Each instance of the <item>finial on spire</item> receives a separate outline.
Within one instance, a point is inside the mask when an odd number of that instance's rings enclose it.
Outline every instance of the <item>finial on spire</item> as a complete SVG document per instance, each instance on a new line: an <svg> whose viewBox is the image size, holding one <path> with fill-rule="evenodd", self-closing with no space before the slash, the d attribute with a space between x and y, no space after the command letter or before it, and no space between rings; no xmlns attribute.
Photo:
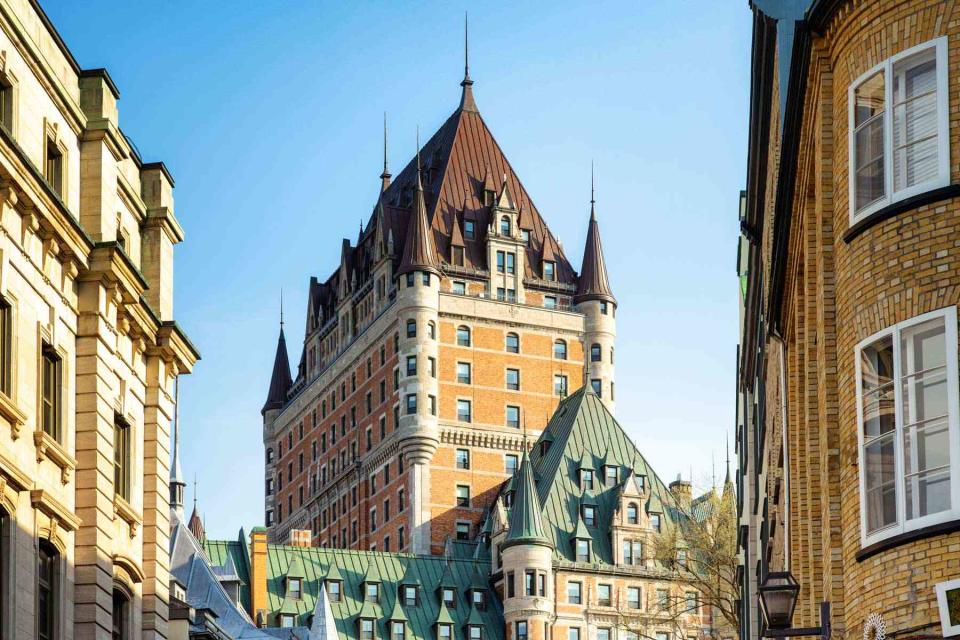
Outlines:
<svg viewBox="0 0 960 640"><path fill-rule="evenodd" d="M280 297L280 323L281 331L284 325L283 312L283 289L281 286Z"/></svg>
<svg viewBox="0 0 960 640"><path fill-rule="evenodd" d="M416 164L417 186L417 190L422 190L421 171L420 149L419 136L419 123L416 128Z"/></svg>
<svg viewBox="0 0 960 640"><path fill-rule="evenodd" d="M194 485L193 498L194 511L195 509L196 511L197 501L197 475L195 471Z"/></svg>
<svg viewBox="0 0 960 640"><path fill-rule="evenodd" d="M388 147L387 114L385 110L383 118L383 171L380 177L382 182L381 193L389 187L391 179L391 175L388 168Z"/></svg>
<svg viewBox="0 0 960 640"><path fill-rule="evenodd" d="M477 110L472 91L473 82L469 74L469 49L468 26L468 13L465 11L464 28L464 77L460 84L463 89L460 106L460 110L476 112Z"/></svg>
<svg viewBox="0 0 960 640"><path fill-rule="evenodd" d="M591 207L591 219L595 219L595 190L594 167L594 162L591 158L591 197L590 201Z"/></svg>

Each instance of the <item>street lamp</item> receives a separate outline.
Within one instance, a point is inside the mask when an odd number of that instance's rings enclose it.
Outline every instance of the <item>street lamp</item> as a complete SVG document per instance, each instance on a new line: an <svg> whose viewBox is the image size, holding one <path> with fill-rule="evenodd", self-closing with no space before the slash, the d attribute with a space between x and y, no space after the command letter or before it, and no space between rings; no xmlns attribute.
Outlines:
<svg viewBox="0 0 960 640"><path fill-rule="evenodd" d="M829 640L831 634L830 625L830 602L822 602L820 609L821 627L790 628L800 590L800 586L790 572L773 572L768 574L763 584L758 587L761 609L764 620L764 630L761 636L769 638L786 638L800 636L820 636L822 640Z"/></svg>

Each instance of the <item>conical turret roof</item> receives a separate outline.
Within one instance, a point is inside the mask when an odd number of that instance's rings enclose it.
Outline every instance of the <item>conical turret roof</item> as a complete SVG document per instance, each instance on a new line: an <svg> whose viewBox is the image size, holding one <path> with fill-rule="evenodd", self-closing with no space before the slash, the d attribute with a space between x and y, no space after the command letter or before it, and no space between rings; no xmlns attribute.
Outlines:
<svg viewBox="0 0 960 640"><path fill-rule="evenodd" d="M433 234L427 213L423 190L418 168L416 187L414 193L413 210L410 217L403 255L398 271L398 276L413 271L426 271L439 275L439 261L433 240Z"/></svg>
<svg viewBox="0 0 960 640"><path fill-rule="evenodd" d="M617 303L610 288L603 253L598 225L593 205L591 202L591 212L582 264L577 284L577 290L574 299L575 303L591 300L602 300Z"/></svg>
<svg viewBox="0 0 960 640"><path fill-rule="evenodd" d="M283 328L281 327L270 385L266 402L263 407L262 414L269 410L282 408L286 401L286 396L292 384L288 355Z"/></svg>
<svg viewBox="0 0 960 640"><path fill-rule="evenodd" d="M541 516L541 507L537 493L531 464L524 449L523 457L517 475L516 492L509 518L509 530L503 548L519 544L537 544L552 547L544 532Z"/></svg>

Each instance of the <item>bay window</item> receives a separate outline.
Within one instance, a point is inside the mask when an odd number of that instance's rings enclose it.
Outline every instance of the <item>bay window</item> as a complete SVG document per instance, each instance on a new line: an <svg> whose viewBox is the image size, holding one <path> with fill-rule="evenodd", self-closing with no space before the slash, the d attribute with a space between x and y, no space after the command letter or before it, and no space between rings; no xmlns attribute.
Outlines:
<svg viewBox="0 0 960 640"><path fill-rule="evenodd" d="M850 223L856 223L889 204L949 184L949 151L947 93L947 38L942 37L909 49L885 61L861 76L849 89L850 167Z"/></svg>
<svg viewBox="0 0 960 640"><path fill-rule="evenodd" d="M960 517L957 495L960 491L960 465L954 452L960 450L960 436L958 432L957 323L955 306L918 316L872 336L857 346L856 361L862 544L866 545L891 536Z"/></svg>

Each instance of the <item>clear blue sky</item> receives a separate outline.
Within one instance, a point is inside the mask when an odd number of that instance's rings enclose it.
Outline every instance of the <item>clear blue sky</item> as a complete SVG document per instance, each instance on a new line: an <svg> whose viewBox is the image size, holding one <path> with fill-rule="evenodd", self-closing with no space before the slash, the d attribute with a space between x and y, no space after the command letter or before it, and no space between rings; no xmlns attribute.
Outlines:
<svg viewBox="0 0 960 640"><path fill-rule="evenodd" d="M664 480L693 472L695 482L709 485L712 455L722 480L724 439L733 430L737 292L735 269L738 192L744 185L751 17L746 0L584 2L526 3L392 3L108 1L47 0L43 5L83 68L106 67L120 89L120 126L136 141L145 161L164 160L176 180L176 211L187 237L176 249L175 315L204 356L192 375L181 378L182 466L187 477L198 476L200 505L212 536L235 536L238 528L262 524L262 470L261 415L278 334L278 294L283 287L293 362L299 358L308 277L325 277L339 264L340 237L356 238L359 220L369 214L379 188L382 113L389 112L392 168L397 172L414 152L415 126L430 135L456 107L460 93L463 9L470 6L472 75L479 109L573 264L579 268L588 214L590 159L596 162L598 214L612 287L618 299L617 416Z"/></svg>

